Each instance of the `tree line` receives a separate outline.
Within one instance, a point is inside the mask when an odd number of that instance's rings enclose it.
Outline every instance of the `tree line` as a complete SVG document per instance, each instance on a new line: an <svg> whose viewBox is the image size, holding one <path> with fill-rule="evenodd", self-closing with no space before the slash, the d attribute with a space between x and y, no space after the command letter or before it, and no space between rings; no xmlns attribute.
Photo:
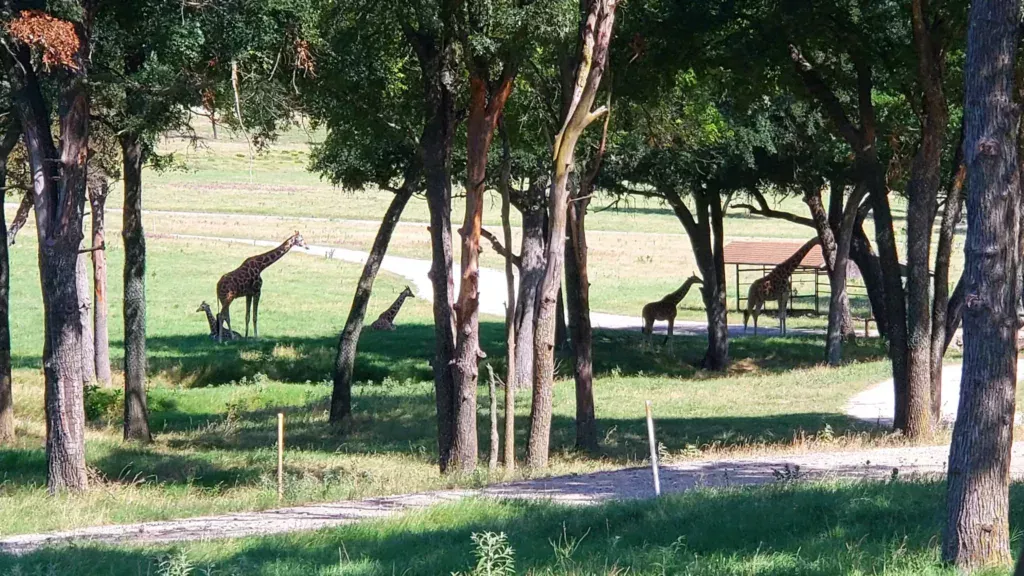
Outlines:
<svg viewBox="0 0 1024 576"><path fill-rule="evenodd" d="M254 0L4 1L2 9L4 135L0 173L34 210L45 317L43 362L46 387L48 486L54 492L85 489L82 385L106 376L103 197L112 177L124 185L125 440L149 440L145 396L145 236L142 223L142 168L167 162L154 147L160 133L188 130L197 113L240 131L258 149L299 114L326 128L326 139L314 149L311 168L347 190L373 186L394 192L361 276L338 345L329 420L337 425L349 418L358 339L376 274L402 211L414 194L425 194L430 216L438 459L442 472L465 472L478 467L477 392L482 351L479 336L479 255L485 240L505 257L508 282L505 465L514 466L512 406L516 390L532 394L526 465L543 468L548 461L556 351L567 341L575 378L578 448L596 448L585 215L597 189L623 202L648 197L667 204L685 231L700 274L708 328L703 368L722 371L730 364L723 224L729 206L802 225L820 239L832 294L823 360L836 366L853 331L846 276L851 259L861 272L893 369L896 429L913 440L929 436L940 418L942 358L961 320L965 330L964 390L950 458L950 516L943 556L964 567L1008 560L1007 487L1021 284L1018 149L1024 141L1016 108L1023 86L1017 74L1019 10L1016 0L934 0L723 2L580 0ZM0 250L0 438L12 435L7 241ZM487 189L502 193L502 238L482 226ZM955 232L965 217L968 229L964 277L950 278ZM790 195L802 199L807 213L779 211L772 200ZM512 247L511 208L522 213L522 244ZM453 238L454 187L462 190L465 209ZM905 242L892 203L906 201ZM90 246L84 246L86 200L93 216ZM460 247L458 293L454 288L455 243ZM87 286L86 257L93 259L95 286Z"/></svg>

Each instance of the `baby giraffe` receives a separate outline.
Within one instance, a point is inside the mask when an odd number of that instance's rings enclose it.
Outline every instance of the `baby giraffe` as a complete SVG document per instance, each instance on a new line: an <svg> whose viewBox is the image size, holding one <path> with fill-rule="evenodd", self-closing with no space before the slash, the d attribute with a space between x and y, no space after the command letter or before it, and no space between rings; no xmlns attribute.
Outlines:
<svg viewBox="0 0 1024 576"><path fill-rule="evenodd" d="M196 312L205 312L208 322L210 330L210 338L216 341L218 337L218 318L216 318L212 312L211 306L204 300L200 305ZM226 330L223 335L223 338L227 340L232 340L241 339L241 335L236 331L230 331Z"/></svg>
<svg viewBox="0 0 1024 576"><path fill-rule="evenodd" d="M379 315L379 316L370 326L370 330L385 331L392 331L396 329L394 321L406 298L415 297L410 289L407 285L391 306Z"/></svg>
<svg viewBox="0 0 1024 576"><path fill-rule="evenodd" d="M653 337L653 327L655 320L668 320L668 330L665 342L671 346L670 338L673 334L674 324L677 313L677 306L695 283L703 283L701 278L694 274L689 277L680 288L658 301L646 304L642 310L643 324L642 333L645 338L645 342L649 343Z"/></svg>

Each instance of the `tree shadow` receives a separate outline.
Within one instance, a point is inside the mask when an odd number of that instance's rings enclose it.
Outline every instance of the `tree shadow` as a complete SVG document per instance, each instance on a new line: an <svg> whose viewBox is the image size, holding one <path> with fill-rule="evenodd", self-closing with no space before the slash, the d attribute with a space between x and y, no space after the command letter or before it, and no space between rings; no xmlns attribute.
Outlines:
<svg viewBox="0 0 1024 576"><path fill-rule="evenodd" d="M536 502L470 500L416 513L401 520L322 530L315 533L244 539L217 548L207 545L191 555L216 564L218 573L295 575L316 573L436 575L471 569L474 562L471 535L484 532L505 533L513 550L517 573L744 574L824 576L873 573L910 574L940 574L935 537L943 522L944 483L938 482L868 482L813 484L782 482L758 489L703 490L651 500L618 502L586 507L568 507ZM52 570L58 573L132 575L155 571L157 559L172 548L114 548L87 544L75 547L46 549L20 557L0 557L0 572ZM1011 526L1024 522L1024 492L1019 484L1011 488Z"/></svg>

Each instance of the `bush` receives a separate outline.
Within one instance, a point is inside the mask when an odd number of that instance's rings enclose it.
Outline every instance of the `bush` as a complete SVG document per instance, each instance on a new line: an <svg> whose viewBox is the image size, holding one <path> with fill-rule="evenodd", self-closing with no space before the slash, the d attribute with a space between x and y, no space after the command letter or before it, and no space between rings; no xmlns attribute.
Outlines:
<svg viewBox="0 0 1024 576"><path fill-rule="evenodd" d="M87 420L91 422L103 420L113 420L117 418L122 409L123 390L116 388L104 388L94 384L89 384L84 387L84 409Z"/></svg>

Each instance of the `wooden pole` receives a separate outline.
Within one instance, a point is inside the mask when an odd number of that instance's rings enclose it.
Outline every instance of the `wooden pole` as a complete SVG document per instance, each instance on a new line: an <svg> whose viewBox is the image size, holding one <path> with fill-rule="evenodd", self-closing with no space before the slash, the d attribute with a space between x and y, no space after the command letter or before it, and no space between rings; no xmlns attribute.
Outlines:
<svg viewBox="0 0 1024 576"><path fill-rule="evenodd" d="M284 413L278 413L278 440L277 444L278 450L277 475L278 485L278 500L283 500L284 490L283 459L284 449Z"/></svg>
<svg viewBox="0 0 1024 576"><path fill-rule="evenodd" d="M652 418L651 400L645 401L645 407L650 450L650 457L652 469L655 495L660 497L660 484L657 447L655 436L653 417Z"/></svg>

